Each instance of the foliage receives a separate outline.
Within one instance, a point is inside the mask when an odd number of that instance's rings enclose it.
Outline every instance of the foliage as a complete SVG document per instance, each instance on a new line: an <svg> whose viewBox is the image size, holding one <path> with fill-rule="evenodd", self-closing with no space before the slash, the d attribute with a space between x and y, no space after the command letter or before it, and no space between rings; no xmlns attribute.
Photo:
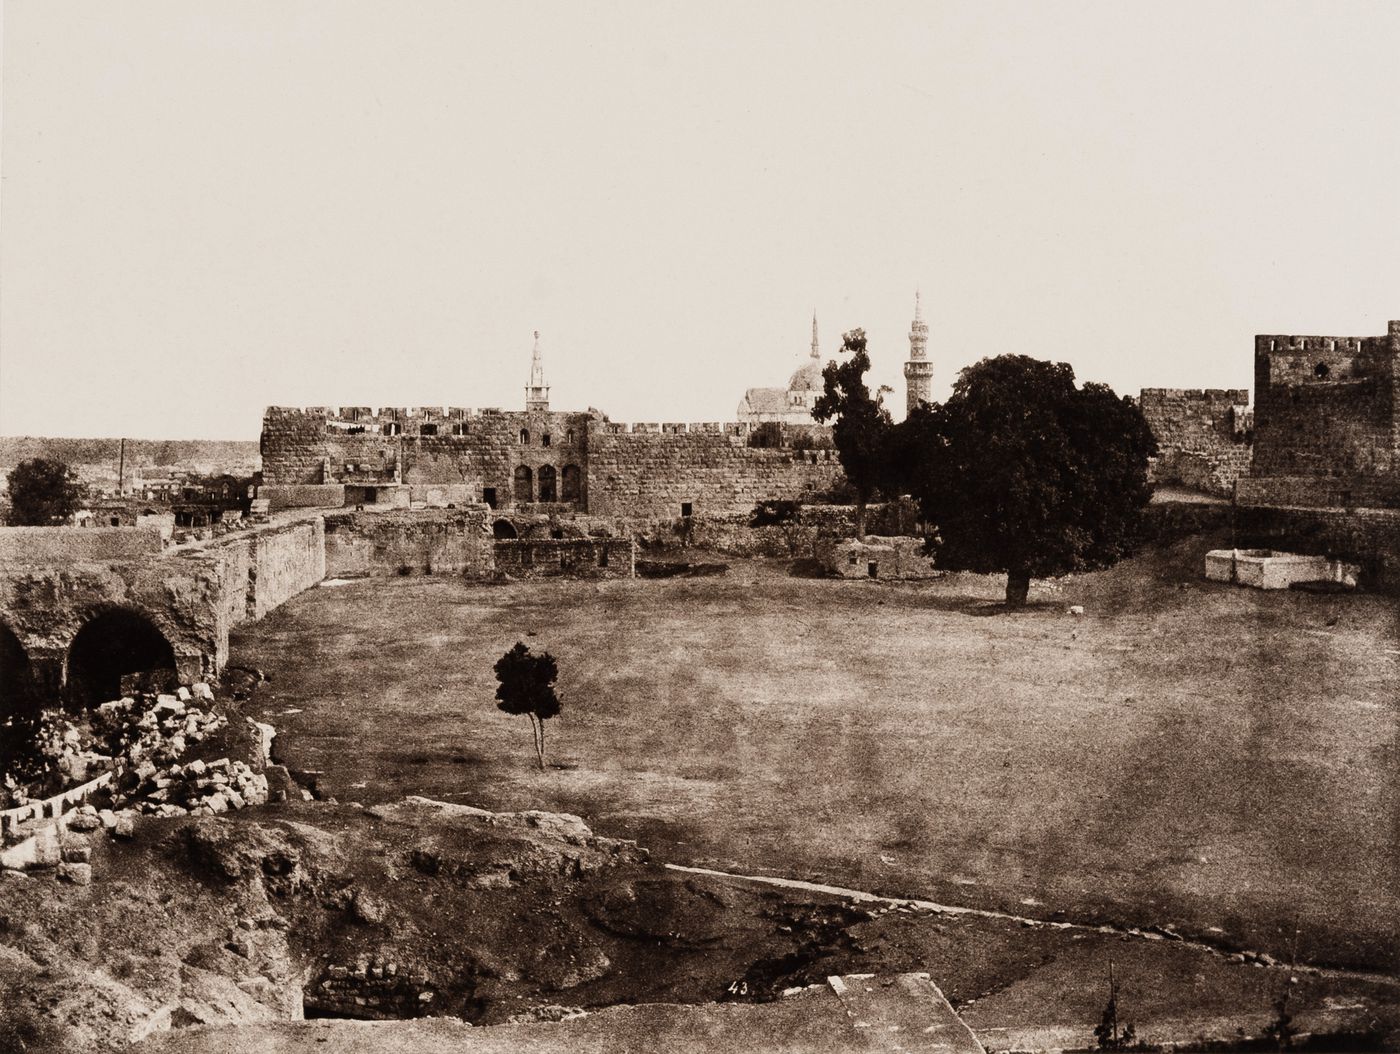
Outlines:
<svg viewBox="0 0 1400 1054"><path fill-rule="evenodd" d="M747 446L753 448L778 448L783 445L784 437L781 423L773 421L759 423L750 433L747 440Z"/></svg>
<svg viewBox="0 0 1400 1054"><path fill-rule="evenodd" d="M802 452L816 450L831 450L836 448L831 436L824 432L802 431L796 434L791 443L791 448L795 451Z"/></svg>
<svg viewBox="0 0 1400 1054"><path fill-rule="evenodd" d="M86 489L78 480L75 472L64 462L44 458L32 458L18 464L7 476L10 505L8 519L11 526L39 526L62 525L79 509L86 496Z"/></svg>
<svg viewBox="0 0 1400 1054"><path fill-rule="evenodd" d="M762 500L756 504L750 519L749 526L754 528L787 524L796 520L800 507L800 502L789 500Z"/></svg>
<svg viewBox="0 0 1400 1054"><path fill-rule="evenodd" d="M1109 1051L1124 1051L1132 1048L1136 1041L1135 1026L1130 1022L1120 1031L1118 1024L1118 1002L1119 986L1110 962L1109 985L1109 998L1102 1015L1100 1024L1094 1029L1098 1049Z"/></svg>
<svg viewBox="0 0 1400 1054"><path fill-rule="evenodd" d="M831 361L823 369L824 391L815 404L812 415L819 423L834 419L833 440L844 471L855 492L857 511L857 536L864 538L865 507L881 487L890 481L889 446L893 430L890 413L882 406L882 393L871 394L864 380L870 366L866 336L862 328L843 334L842 352L851 356L844 362Z"/></svg>
<svg viewBox="0 0 1400 1054"><path fill-rule="evenodd" d="M917 408L899 428L891 454L926 520L940 532L939 563L948 569L1008 573L1007 604L1023 603L1030 578L1104 568L1131 552L1140 539L1142 513L1151 495L1146 462L1157 446L1137 405L1101 384L1075 385L1072 367L1016 355L985 359L963 370L947 403Z"/></svg>
<svg viewBox="0 0 1400 1054"><path fill-rule="evenodd" d="M544 721L560 714L560 703L554 687L558 674L557 662L548 652L535 656L523 642L518 642L495 663L494 668L498 683L495 695L499 709L508 714L528 716L531 721L539 767L545 769Z"/></svg>

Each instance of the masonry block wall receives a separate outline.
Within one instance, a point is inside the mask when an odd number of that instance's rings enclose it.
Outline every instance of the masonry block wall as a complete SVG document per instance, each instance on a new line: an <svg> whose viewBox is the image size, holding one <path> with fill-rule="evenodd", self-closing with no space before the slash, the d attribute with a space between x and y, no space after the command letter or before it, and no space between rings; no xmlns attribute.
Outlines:
<svg viewBox="0 0 1400 1054"><path fill-rule="evenodd" d="M458 575L481 579L492 575L495 568L489 509L482 504L464 508L415 512L347 512L326 515L324 541L326 575L330 577L372 577L405 574Z"/></svg>
<svg viewBox="0 0 1400 1054"><path fill-rule="evenodd" d="M1396 404L1396 362L1400 355L1400 322L1391 321L1386 337L1259 335L1255 341L1255 455L1248 490L1251 502L1284 504L1396 504L1400 497L1400 420Z"/></svg>
<svg viewBox="0 0 1400 1054"><path fill-rule="evenodd" d="M591 436L588 463L589 512L595 515L640 519L670 519L685 514L715 514L749 512L759 500L803 500L834 487L844 478L834 450L803 451L749 448L741 437L709 432L657 433L634 431L627 433L596 432Z"/></svg>
<svg viewBox="0 0 1400 1054"><path fill-rule="evenodd" d="M680 515L683 504L713 512L748 511L758 499L801 499L836 485L842 477L834 450L755 449L746 445L751 426L734 423L676 423L618 424L596 413L474 411L455 408L272 408L265 412L262 439L264 480L270 495L299 495L309 488L344 484L348 502L368 488L398 484L415 488L452 487L454 493L504 509L545 504L568 506L579 512L641 519Z"/></svg>
<svg viewBox="0 0 1400 1054"><path fill-rule="evenodd" d="M1244 389L1217 389L1195 390L1152 388L1140 391L1139 404L1160 449L1150 468L1151 478L1157 483L1178 485L1222 496L1230 495L1238 478L1249 473L1253 457L1253 414L1249 407L1249 392Z"/></svg>

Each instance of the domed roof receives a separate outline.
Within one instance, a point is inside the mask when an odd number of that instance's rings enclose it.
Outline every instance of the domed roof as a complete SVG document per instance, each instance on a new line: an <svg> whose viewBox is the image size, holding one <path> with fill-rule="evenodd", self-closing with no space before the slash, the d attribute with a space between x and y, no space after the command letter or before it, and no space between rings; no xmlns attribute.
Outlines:
<svg viewBox="0 0 1400 1054"><path fill-rule="evenodd" d="M813 356L809 361L792 374L787 387L789 391L821 391L825 388L822 374L823 364L819 358Z"/></svg>

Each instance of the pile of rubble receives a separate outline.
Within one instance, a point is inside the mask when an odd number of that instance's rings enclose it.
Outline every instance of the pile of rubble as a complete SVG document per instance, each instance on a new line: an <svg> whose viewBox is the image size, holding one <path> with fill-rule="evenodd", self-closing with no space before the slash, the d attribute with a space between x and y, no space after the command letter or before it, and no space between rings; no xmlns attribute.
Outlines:
<svg viewBox="0 0 1400 1054"><path fill-rule="evenodd" d="M160 816L195 815L215 815L268 801L268 783L265 775L255 772L245 763L224 758L209 762L196 760L184 765L174 764L162 770L149 762L142 763L133 773L140 782L129 791L117 791L112 803L118 807L128 804L143 813Z"/></svg>

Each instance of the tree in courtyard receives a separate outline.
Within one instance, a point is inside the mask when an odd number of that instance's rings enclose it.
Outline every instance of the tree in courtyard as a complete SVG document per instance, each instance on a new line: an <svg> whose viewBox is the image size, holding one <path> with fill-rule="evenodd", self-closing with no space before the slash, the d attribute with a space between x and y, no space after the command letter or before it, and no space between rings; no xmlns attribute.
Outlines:
<svg viewBox="0 0 1400 1054"><path fill-rule="evenodd" d="M524 643L519 642L496 662L494 670L499 683L495 693L499 709L508 714L529 716L531 722L538 763L541 770L545 769L545 746L544 721L560 714L560 703L554 688L558 673L556 661L548 652L535 656Z"/></svg>
<svg viewBox="0 0 1400 1054"><path fill-rule="evenodd" d="M834 419L833 438L843 470L856 495L856 532L858 538L864 539L866 506L889 477L889 443L893 427L890 415L882 404L883 388L872 396L865 381L870 364L864 329L855 329L843 335L842 353L851 355L845 362L830 361L823 370L824 391L813 406L812 415L819 423Z"/></svg>
<svg viewBox="0 0 1400 1054"><path fill-rule="evenodd" d="M62 525L76 512L85 498L85 488L78 480L74 471L64 462L43 458L34 458L20 462L7 476L10 505L8 521L11 526L39 526Z"/></svg>
<svg viewBox="0 0 1400 1054"><path fill-rule="evenodd" d="M1151 495L1146 462L1157 451L1154 437L1136 404L1101 384L1075 385L1072 367L1017 355L987 358L963 370L947 402L918 407L901 426L893 445L898 472L920 505L924 520L938 527L938 563L948 569L1007 573L1006 601L1009 608L1024 605L1032 578L1108 567L1130 552L1140 538L1142 513Z"/></svg>

